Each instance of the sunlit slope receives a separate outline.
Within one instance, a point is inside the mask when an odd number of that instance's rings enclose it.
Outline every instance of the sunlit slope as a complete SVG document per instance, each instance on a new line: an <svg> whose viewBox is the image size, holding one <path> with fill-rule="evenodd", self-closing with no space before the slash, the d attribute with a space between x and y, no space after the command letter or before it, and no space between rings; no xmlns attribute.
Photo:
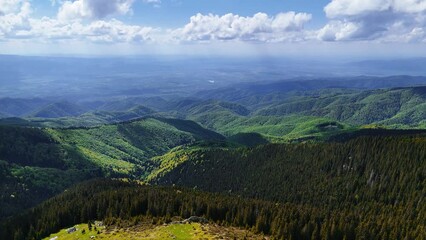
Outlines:
<svg viewBox="0 0 426 240"><path fill-rule="evenodd" d="M204 126L229 136L243 132L247 133L252 132L259 133L272 139L290 139L312 137L320 137L339 130L348 130L369 125L380 126L386 128L423 128L426 123L426 87L414 87L410 88L384 89L364 91L343 89L326 89L301 92L276 92L249 96L239 99L233 99L222 95L223 99L232 99L234 103L229 103L214 101L193 101L184 105L177 105L181 114L188 119L194 120ZM232 95L232 90L227 94ZM327 124L331 127L324 128Z"/></svg>
<svg viewBox="0 0 426 240"><path fill-rule="evenodd" d="M183 120L147 118L135 121L111 125L105 125L93 128L51 129L5 126L0 126L0 177L1 181L0 188L2 192L0 196L0 217L7 216L31 206L77 182L96 177L123 177L137 179L143 179L154 167L150 159L155 156L162 155L174 147L206 140L210 141L223 140L222 136L209 130L204 129L194 122Z"/></svg>
<svg viewBox="0 0 426 240"><path fill-rule="evenodd" d="M342 137L342 142L291 144L270 144L248 149L225 149L221 148L203 149L190 149L171 152L161 157L156 158L161 167L148 178L153 183L169 185L178 185L210 191L226 193L233 193L245 196L285 202L306 203L317 205L331 204L336 207L346 203L367 202L372 201L384 204L417 204L422 199L426 189L425 181L426 171L426 135L421 133L415 134L400 132L394 132L389 134L385 131L379 131L375 134L370 131L358 135Z"/></svg>

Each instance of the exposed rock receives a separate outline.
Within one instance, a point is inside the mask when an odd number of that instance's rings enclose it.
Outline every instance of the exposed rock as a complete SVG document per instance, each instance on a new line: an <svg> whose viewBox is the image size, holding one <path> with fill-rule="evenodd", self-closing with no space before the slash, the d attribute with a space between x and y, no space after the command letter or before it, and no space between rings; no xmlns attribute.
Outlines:
<svg viewBox="0 0 426 240"><path fill-rule="evenodd" d="M198 223L208 223L208 220L202 217L194 216L193 216L189 217L189 218L182 221L182 223L191 223L195 222Z"/></svg>

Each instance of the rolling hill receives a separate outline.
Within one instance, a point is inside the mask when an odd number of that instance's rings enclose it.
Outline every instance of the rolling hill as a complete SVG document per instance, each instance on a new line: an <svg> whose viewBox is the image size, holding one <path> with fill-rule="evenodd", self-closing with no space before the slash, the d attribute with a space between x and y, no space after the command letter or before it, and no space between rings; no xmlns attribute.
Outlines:
<svg viewBox="0 0 426 240"><path fill-rule="evenodd" d="M27 99L15 98L1 98L0 101L0 112L8 116L22 117L28 115L36 109L37 109L47 104L51 101L47 100L38 98Z"/></svg>
<svg viewBox="0 0 426 240"><path fill-rule="evenodd" d="M281 141L278 139L293 139L311 137L319 137L323 135L327 135L331 132L344 131L362 127L379 126L385 128L421 128L426 125L426 110L426 87L401 88L372 90L327 89L299 92L292 92L274 93L256 96L251 96L233 103L214 100L192 100L176 105L176 111L180 114L174 116L190 119L199 123L208 128L229 136L241 133L259 133L273 141ZM258 104L249 104L256 101ZM322 127L328 124L328 128Z"/></svg>
<svg viewBox="0 0 426 240"><path fill-rule="evenodd" d="M84 108L84 107L77 104L66 101L62 101L64 102L59 102L53 103L36 110L32 113L31 112L30 117L45 118L56 118L72 116L77 116L82 114L88 111L88 110Z"/></svg>
<svg viewBox="0 0 426 240"><path fill-rule="evenodd" d="M68 186L87 179L98 177L125 177L135 179L143 179L154 167L149 160L155 156L162 155L174 147L193 143L200 141L223 141L224 137L214 132L205 129L193 122L182 120L154 118L147 118L135 121L89 128L58 129L8 126L0 126L0 178L2 179L0 188L2 192L0 196L0 218L14 214L64 190Z"/></svg>
<svg viewBox="0 0 426 240"><path fill-rule="evenodd" d="M167 101L167 107L153 109L123 100L118 105L126 104L125 111L93 111L85 113L77 117L47 118L28 119L29 122L19 121L15 124L56 128L61 127L90 127L122 122L149 116L157 117L176 118L191 120L200 124L204 127L220 133L229 137L241 133L256 133L271 142L291 141L295 139L320 139L341 132L350 131L364 127L378 127L395 129L424 128L426 124L426 92L425 87L411 87L407 88L400 88L371 90L337 89L333 88L300 92L278 92L249 96L236 102L229 102L222 100L205 100L198 98L182 98ZM165 104L163 99L159 105Z"/></svg>
<svg viewBox="0 0 426 240"><path fill-rule="evenodd" d="M291 79L264 83L260 82L250 83L242 83L218 89L202 91L199 92L194 96L205 99L219 99L224 101L237 102L245 105L250 99L257 98L268 95L272 96L277 93L283 95L293 92L307 92L328 89L342 89L365 90L405 87L422 86L426 85L426 77L406 76L372 77L373 76L358 76L360 77L326 78L307 79L301 78ZM256 105L260 103L259 101L255 101Z"/></svg>
<svg viewBox="0 0 426 240"><path fill-rule="evenodd" d="M425 112L426 102L426 87L417 87L413 88L402 88L367 91L349 94L341 94L317 95L312 97L289 99L284 103L277 103L269 107L260 110L255 114L263 116L283 116L295 114L324 117L354 125L360 125L376 123L390 126L395 125L414 127L419 126L426 118Z"/></svg>
<svg viewBox="0 0 426 240"><path fill-rule="evenodd" d="M424 131L412 132L399 131L393 132L382 130L366 130L358 135L337 142L293 144L270 144L248 149L227 149L219 148L182 151L169 153L156 159L164 167L153 173L147 178L153 183L165 185L177 185L214 192L231 193L253 198L258 198L282 202L307 203L320 206L327 204L337 207L347 202L359 202L372 201L384 204L397 204L419 203L426 188L425 176L426 136Z"/></svg>

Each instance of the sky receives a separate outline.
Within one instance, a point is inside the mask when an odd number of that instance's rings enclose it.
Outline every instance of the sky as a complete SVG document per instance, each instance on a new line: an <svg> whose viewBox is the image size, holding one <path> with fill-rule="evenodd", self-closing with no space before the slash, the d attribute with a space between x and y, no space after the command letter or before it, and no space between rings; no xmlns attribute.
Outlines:
<svg viewBox="0 0 426 240"><path fill-rule="evenodd" d="M223 0L0 0L0 54L43 55L184 55L269 56L348 58L393 58L426 57L426 0Z"/></svg>

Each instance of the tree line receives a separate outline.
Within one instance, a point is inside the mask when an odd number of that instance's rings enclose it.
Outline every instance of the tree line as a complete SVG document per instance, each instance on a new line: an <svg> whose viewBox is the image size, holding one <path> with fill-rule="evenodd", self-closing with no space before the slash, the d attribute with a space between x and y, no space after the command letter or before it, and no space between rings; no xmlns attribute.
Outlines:
<svg viewBox="0 0 426 240"><path fill-rule="evenodd" d="M103 219L110 224L116 224L123 220L133 220L136 225L138 217L147 216L162 222L168 222L174 216L179 216L185 218L192 216L202 216L221 225L242 227L258 232L271 235L276 239L424 239L426 235L424 218L425 208L403 207L370 202L340 209L321 208L306 204L281 203L243 198L233 195L202 192L190 189L171 187L146 186L118 181L98 179L83 183L49 200L23 215L4 221L0 226L0 239L39 239L59 230L78 223L87 222L98 219Z"/></svg>

